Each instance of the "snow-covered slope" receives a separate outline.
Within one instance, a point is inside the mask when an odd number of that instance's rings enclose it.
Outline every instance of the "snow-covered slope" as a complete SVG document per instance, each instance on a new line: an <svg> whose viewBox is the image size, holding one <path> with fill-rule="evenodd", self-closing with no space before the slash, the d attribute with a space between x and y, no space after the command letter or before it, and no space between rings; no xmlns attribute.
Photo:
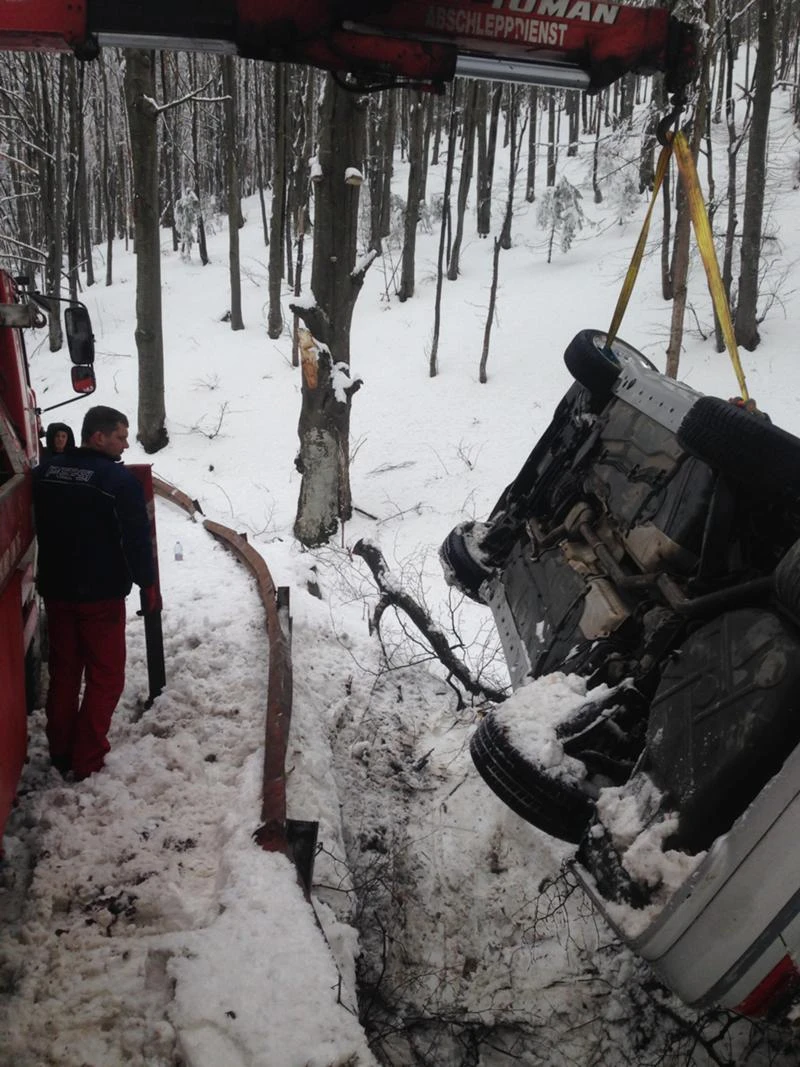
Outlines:
<svg viewBox="0 0 800 1067"><path fill-rule="evenodd" d="M479 709L463 705L406 622L384 616L388 667L366 621L377 597L368 571L347 549L361 536L379 543L397 578L458 636L459 651L503 685L506 676L487 612L448 593L436 556L437 545L458 520L484 516L525 457L569 381L560 355L576 331L608 324L644 208L624 224L585 197L588 224L569 253L548 263L534 205L518 204L512 250L504 252L487 385L477 380L491 269L491 242L467 240L459 281L446 284L438 378L427 376L438 233L420 234L416 297L402 305L388 297L398 248L373 265L355 311L352 367L366 380L352 408L352 483L357 515L331 547L303 552L290 535L300 478L293 467L300 388L287 333L276 343L265 337L266 261L256 203L246 204L242 244L245 331L233 333L222 319L228 305L225 220L211 240L212 264L182 263L164 234L163 278L169 447L153 458L155 470L197 497L207 515L246 533L293 598L295 695L290 757L290 816L321 822L312 912L286 860L261 853L249 839L258 821L266 668L264 622L245 571L169 503L158 507L168 678L167 691L147 711L142 631L130 600L128 685L113 725L107 769L79 785L67 785L47 766L41 711L31 719L31 756L8 832L0 898L1 1067L363 1067L374 1062L358 1017L355 970L360 949L361 1015L384 1062L447 1064L705 1064L703 1045L687 1034L695 1018L649 982L646 969L621 948L561 867L570 851L518 819L487 790L470 764L466 746ZM781 255L772 283L780 299L762 325L763 345L742 357L752 393L778 424L800 432L800 367L796 358L799 221L795 142L776 95L772 227ZM115 250L115 284L85 293L98 337L98 394L58 413L77 429L84 409L96 401L136 413L133 257ZM737 390L730 364L694 326L711 333L711 310L699 263L690 280L691 313L680 373L698 389L726 396ZM654 244L621 333L662 367L671 307L662 301ZM715 1054L748 1065L798 1062L777 1033L768 1047L745 1023L720 1036ZM66 357L33 349L32 369L43 406L67 395ZM570 159L569 178L586 189L588 165ZM505 194L502 162L495 183L497 223ZM430 189L441 187L441 168L431 172ZM323 596L308 591L313 575ZM135 446L127 459L146 461Z"/></svg>

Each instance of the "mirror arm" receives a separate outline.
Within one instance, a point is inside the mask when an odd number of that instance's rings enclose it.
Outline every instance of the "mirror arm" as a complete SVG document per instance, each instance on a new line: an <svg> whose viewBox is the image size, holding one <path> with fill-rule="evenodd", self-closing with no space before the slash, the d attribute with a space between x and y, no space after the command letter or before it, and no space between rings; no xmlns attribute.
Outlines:
<svg viewBox="0 0 800 1067"><path fill-rule="evenodd" d="M42 408L36 408L35 411L37 415L45 413L79 400L84 399L97 390L95 386L90 392L82 393L59 403Z"/></svg>

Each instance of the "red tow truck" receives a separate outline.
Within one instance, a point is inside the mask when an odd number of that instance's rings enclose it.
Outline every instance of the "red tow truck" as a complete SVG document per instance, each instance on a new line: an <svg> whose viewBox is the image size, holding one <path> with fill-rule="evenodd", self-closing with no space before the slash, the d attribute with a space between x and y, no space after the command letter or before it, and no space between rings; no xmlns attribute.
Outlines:
<svg viewBox="0 0 800 1067"><path fill-rule="evenodd" d="M27 714L36 699L41 665L39 650L39 617L34 586L36 551L31 498L31 470L39 462L40 414L30 380L23 330L45 327L50 309L58 306L59 298L47 297L30 290L26 279L13 277L0 269L0 838L13 801L25 756L27 740ZM84 396L94 391L94 345L89 317L84 305L68 302L63 315L72 365L72 381L75 392Z"/></svg>

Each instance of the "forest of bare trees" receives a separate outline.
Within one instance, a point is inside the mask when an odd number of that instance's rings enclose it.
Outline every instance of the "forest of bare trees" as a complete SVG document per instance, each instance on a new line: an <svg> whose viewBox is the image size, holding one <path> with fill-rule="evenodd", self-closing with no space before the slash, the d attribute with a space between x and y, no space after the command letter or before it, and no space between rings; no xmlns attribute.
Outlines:
<svg viewBox="0 0 800 1067"><path fill-rule="evenodd" d="M269 266L266 330L270 337L293 336L294 363L303 347L298 316L312 332L304 351L326 352L331 368L349 365L349 329L364 273L389 240L396 246L386 297L412 301L415 293L415 240L420 225L434 227L440 238L437 292L458 280L460 251L466 234L492 239L487 260L494 302L504 250L513 243L515 204L536 202L550 241L566 249L579 206L563 183L564 161L579 152L587 159L594 202L613 200L622 219L653 182L657 122L668 111L662 79L627 76L594 96L547 88L458 80L441 96L401 88L363 96L338 90L332 78L314 70L207 55L107 50L93 63L62 55L0 52L0 263L15 273L28 274L43 292L78 294L94 284L114 285L114 241L134 247L137 255L137 344L140 390L137 434L148 452L167 444L164 384L159 261L163 244L207 263L206 231L227 216L230 264L229 320L231 328L264 331L264 324L242 321L238 244L243 198L257 197L258 211L247 224L261 227ZM699 81L680 116L708 190L709 208L739 343L752 350L759 344L758 326L775 298L762 254L770 159L767 127L774 86L788 88L794 124L800 127L800 0L708 0L704 16L709 26ZM298 464L305 478L295 532L307 544L324 542L349 513L348 444L349 406L359 382L350 381L342 412L305 375ZM661 241L664 297L674 302L668 368L676 374L683 328L690 235L685 199L675 177L665 185ZM433 198L426 192L429 167L446 167L445 194ZM441 322L439 297L431 327L430 374L435 375ZM480 381L488 380L492 314L488 309ZM495 163L501 153L511 162L508 188L495 182ZM317 306L289 305L312 280ZM727 154L712 151L712 128L727 131ZM58 316L51 316L50 347L62 346ZM407 166L404 187L390 184L398 160Z"/></svg>

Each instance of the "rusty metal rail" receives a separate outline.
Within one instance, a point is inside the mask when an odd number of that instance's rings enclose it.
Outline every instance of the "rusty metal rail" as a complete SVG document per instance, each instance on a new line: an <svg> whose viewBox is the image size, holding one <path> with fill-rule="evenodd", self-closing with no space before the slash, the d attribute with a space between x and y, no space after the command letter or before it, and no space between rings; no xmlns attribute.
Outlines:
<svg viewBox="0 0 800 1067"><path fill-rule="evenodd" d="M288 586L276 588L265 560L247 541L246 536L206 518L202 524L208 532L227 547L250 571L255 579L265 612L269 654L263 779L260 824L253 836L263 850L282 852L293 860L306 895L310 893L317 836L318 822L287 819L286 784L286 758L292 709L293 680L291 650L291 623ZM174 503L193 518L202 512L198 503L181 490L154 475L153 484L156 494Z"/></svg>

